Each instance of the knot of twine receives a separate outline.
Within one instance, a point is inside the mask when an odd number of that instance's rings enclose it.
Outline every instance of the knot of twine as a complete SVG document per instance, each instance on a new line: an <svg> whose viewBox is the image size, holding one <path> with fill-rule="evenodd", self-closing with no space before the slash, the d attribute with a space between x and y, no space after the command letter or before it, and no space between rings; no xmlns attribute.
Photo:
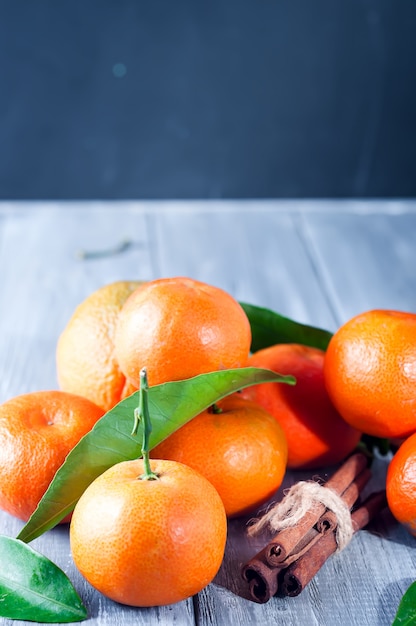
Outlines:
<svg viewBox="0 0 416 626"><path fill-rule="evenodd" d="M287 528L295 526L305 514L318 504L322 505L334 513L337 520L335 535L338 551L342 550L351 540L354 530L349 507L338 494L329 488L312 481L299 481L288 490L282 500L267 511L265 515L249 527L248 531L249 535L256 535L269 526L276 533Z"/></svg>

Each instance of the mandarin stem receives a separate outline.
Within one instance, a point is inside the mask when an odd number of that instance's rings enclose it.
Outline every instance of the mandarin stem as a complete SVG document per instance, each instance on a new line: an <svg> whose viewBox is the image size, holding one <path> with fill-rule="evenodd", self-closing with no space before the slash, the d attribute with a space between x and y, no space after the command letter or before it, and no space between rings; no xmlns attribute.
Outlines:
<svg viewBox="0 0 416 626"><path fill-rule="evenodd" d="M143 480L155 480L159 477L151 470L149 456L149 440L152 429L152 427L148 405L148 384L146 368L143 368L140 372L139 406L135 409L134 414L135 421L132 434L137 434L138 425L140 421L142 421L143 427L142 454L144 466L144 473L139 477Z"/></svg>

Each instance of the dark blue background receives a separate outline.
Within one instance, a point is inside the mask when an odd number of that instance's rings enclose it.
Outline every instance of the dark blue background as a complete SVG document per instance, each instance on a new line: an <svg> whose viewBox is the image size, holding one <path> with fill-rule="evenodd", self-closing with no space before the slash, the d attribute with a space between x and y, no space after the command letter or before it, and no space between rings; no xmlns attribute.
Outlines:
<svg viewBox="0 0 416 626"><path fill-rule="evenodd" d="M0 0L0 195L1 199L320 197L416 196L416 0L113 0Z"/></svg>

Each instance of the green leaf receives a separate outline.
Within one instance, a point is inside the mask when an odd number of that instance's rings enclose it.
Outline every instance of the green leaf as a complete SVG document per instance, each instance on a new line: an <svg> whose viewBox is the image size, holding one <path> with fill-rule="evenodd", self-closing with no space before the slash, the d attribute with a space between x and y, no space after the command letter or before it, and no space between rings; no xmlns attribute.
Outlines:
<svg viewBox="0 0 416 626"><path fill-rule="evenodd" d="M386 456L392 449L391 441L387 438L381 438L370 435L364 433L361 438L360 442L372 457L374 454L374 450L377 449L382 456Z"/></svg>
<svg viewBox="0 0 416 626"><path fill-rule="evenodd" d="M252 343L251 348L252 352L280 343L298 343L326 350L332 335L329 331L307 325L301 324L283 316L271 310L253 305L240 302L249 320L252 331Z"/></svg>
<svg viewBox="0 0 416 626"><path fill-rule="evenodd" d="M395 618L391 626L416 626L416 581L412 583L403 596L398 608Z"/></svg>
<svg viewBox="0 0 416 626"><path fill-rule="evenodd" d="M139 402L139 391L119 403L102 417L88 434L84 436L67 457L64 463L59 469L37 508L18 536L22 541L31 541L54 526L69 514L84 491L93 480L111 466L122 461L141 457L142 431L141 425L137 436L131 436L134 419L134 410ZM282 376L269 370L250 367L218 371L200 375L190 379L158 385L149 388L148 399L152 428L150 439L150 449L159 443L192 418L222 398L245 387L264 382L282 382L294 384L296 380L290 376Z"/></svg>
<svg viewBox="0 0 416 626"><path fill-rule="evenodd" d="M87 612L78 595L65 573L53 563L21 541L0 535L0 615L7 618L40 622L55 623L72 622L86 619Z"/></svg>

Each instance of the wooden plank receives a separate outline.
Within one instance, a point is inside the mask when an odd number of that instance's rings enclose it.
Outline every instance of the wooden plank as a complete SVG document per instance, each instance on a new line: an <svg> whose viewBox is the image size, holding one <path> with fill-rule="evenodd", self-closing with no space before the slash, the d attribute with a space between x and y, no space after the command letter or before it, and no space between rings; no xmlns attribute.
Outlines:
<svg viewBox="0 0 416 626"><path fill-rule="evenodd" d="M378 212L339 210L335 212L320 211L305 213L300 223L300 230L311 255L311 261L315 268L320 281L325 288L334 310L334 315L340 324L354 315L373 308L388 308L416 312L416 204L412 202L406 211L400 209L400 205L396 202L388 213L382 210Z"/></svg>
<svg viewBox="0 0 416 626"><path fill-rule="evenodd" d="M298 320L331 329L347 317L378 302L415 310L414 246L415 214L413 204L368 205L337 203L333 212L328 202L232 203L158 203L26 204L0 205L0 401L27 391L56 386L54 355L56 339L77 304L96 288L113 280L187 274L223 287L242 300L269 307ZM267 623L335 625L376 626L390 625L400 598L414 577L412 550L414 540L385 512L369 531L361 531L342 553L333 557L298 598L273 598L265 605L255 604L240 596L246 592L239 577L241 565L258 547L244 537L246 518L230 521L226 557L216 580L194 599L168 608L138 610L114 604L92 591L76 571L71 561L65 528L56 528L34 542L34 546L58 563L70 576L91 610L90 624L192 624ZM134 243L119 255L98 255L82 262L76 255L78 249L100 252L113 248L127 237ZM0 512L0 532L15 537L22 523ZM383 486L387 459L379 459L370 490ZM275 499L281 498L283 488L306 474L289 472Z"/></svg>
<svg viewBox="0 0 416 626"><path fill-rule="evenodd" d="M154 212L151 217L158 268L160 275L187 275L222 287L234 295L237 299L272 309L299 321L329 328L334 326L334 319L324 293L310 264L307 251L298 233L292 211L263 210L260 203L260 207L232 205L230 209L223 205L222 210L211 212L201 210L192 215L186 210Z"/></svg>
<svg viewBox="0 0 416 626"><path fill-rule="evenodd" d="M55 346L57 339L75 308L85 297L104 284L123 279L145 279L151 274L149 249L145 244L147 235L144 215L127 209L122 212L112 211L107 208L59 210L59 205L37 205L29 210L4 211L1 222L0 255L1 280L0 301L2 336L1 334L0 368L5 374L0 381L0 402L15 394L40 388L55 387ZM128 238L132 245L120 254L105 254ZM82 261L78 254L82 249L97 255ZM20 355L31 355L30 359L22 359Z"/></svg>

